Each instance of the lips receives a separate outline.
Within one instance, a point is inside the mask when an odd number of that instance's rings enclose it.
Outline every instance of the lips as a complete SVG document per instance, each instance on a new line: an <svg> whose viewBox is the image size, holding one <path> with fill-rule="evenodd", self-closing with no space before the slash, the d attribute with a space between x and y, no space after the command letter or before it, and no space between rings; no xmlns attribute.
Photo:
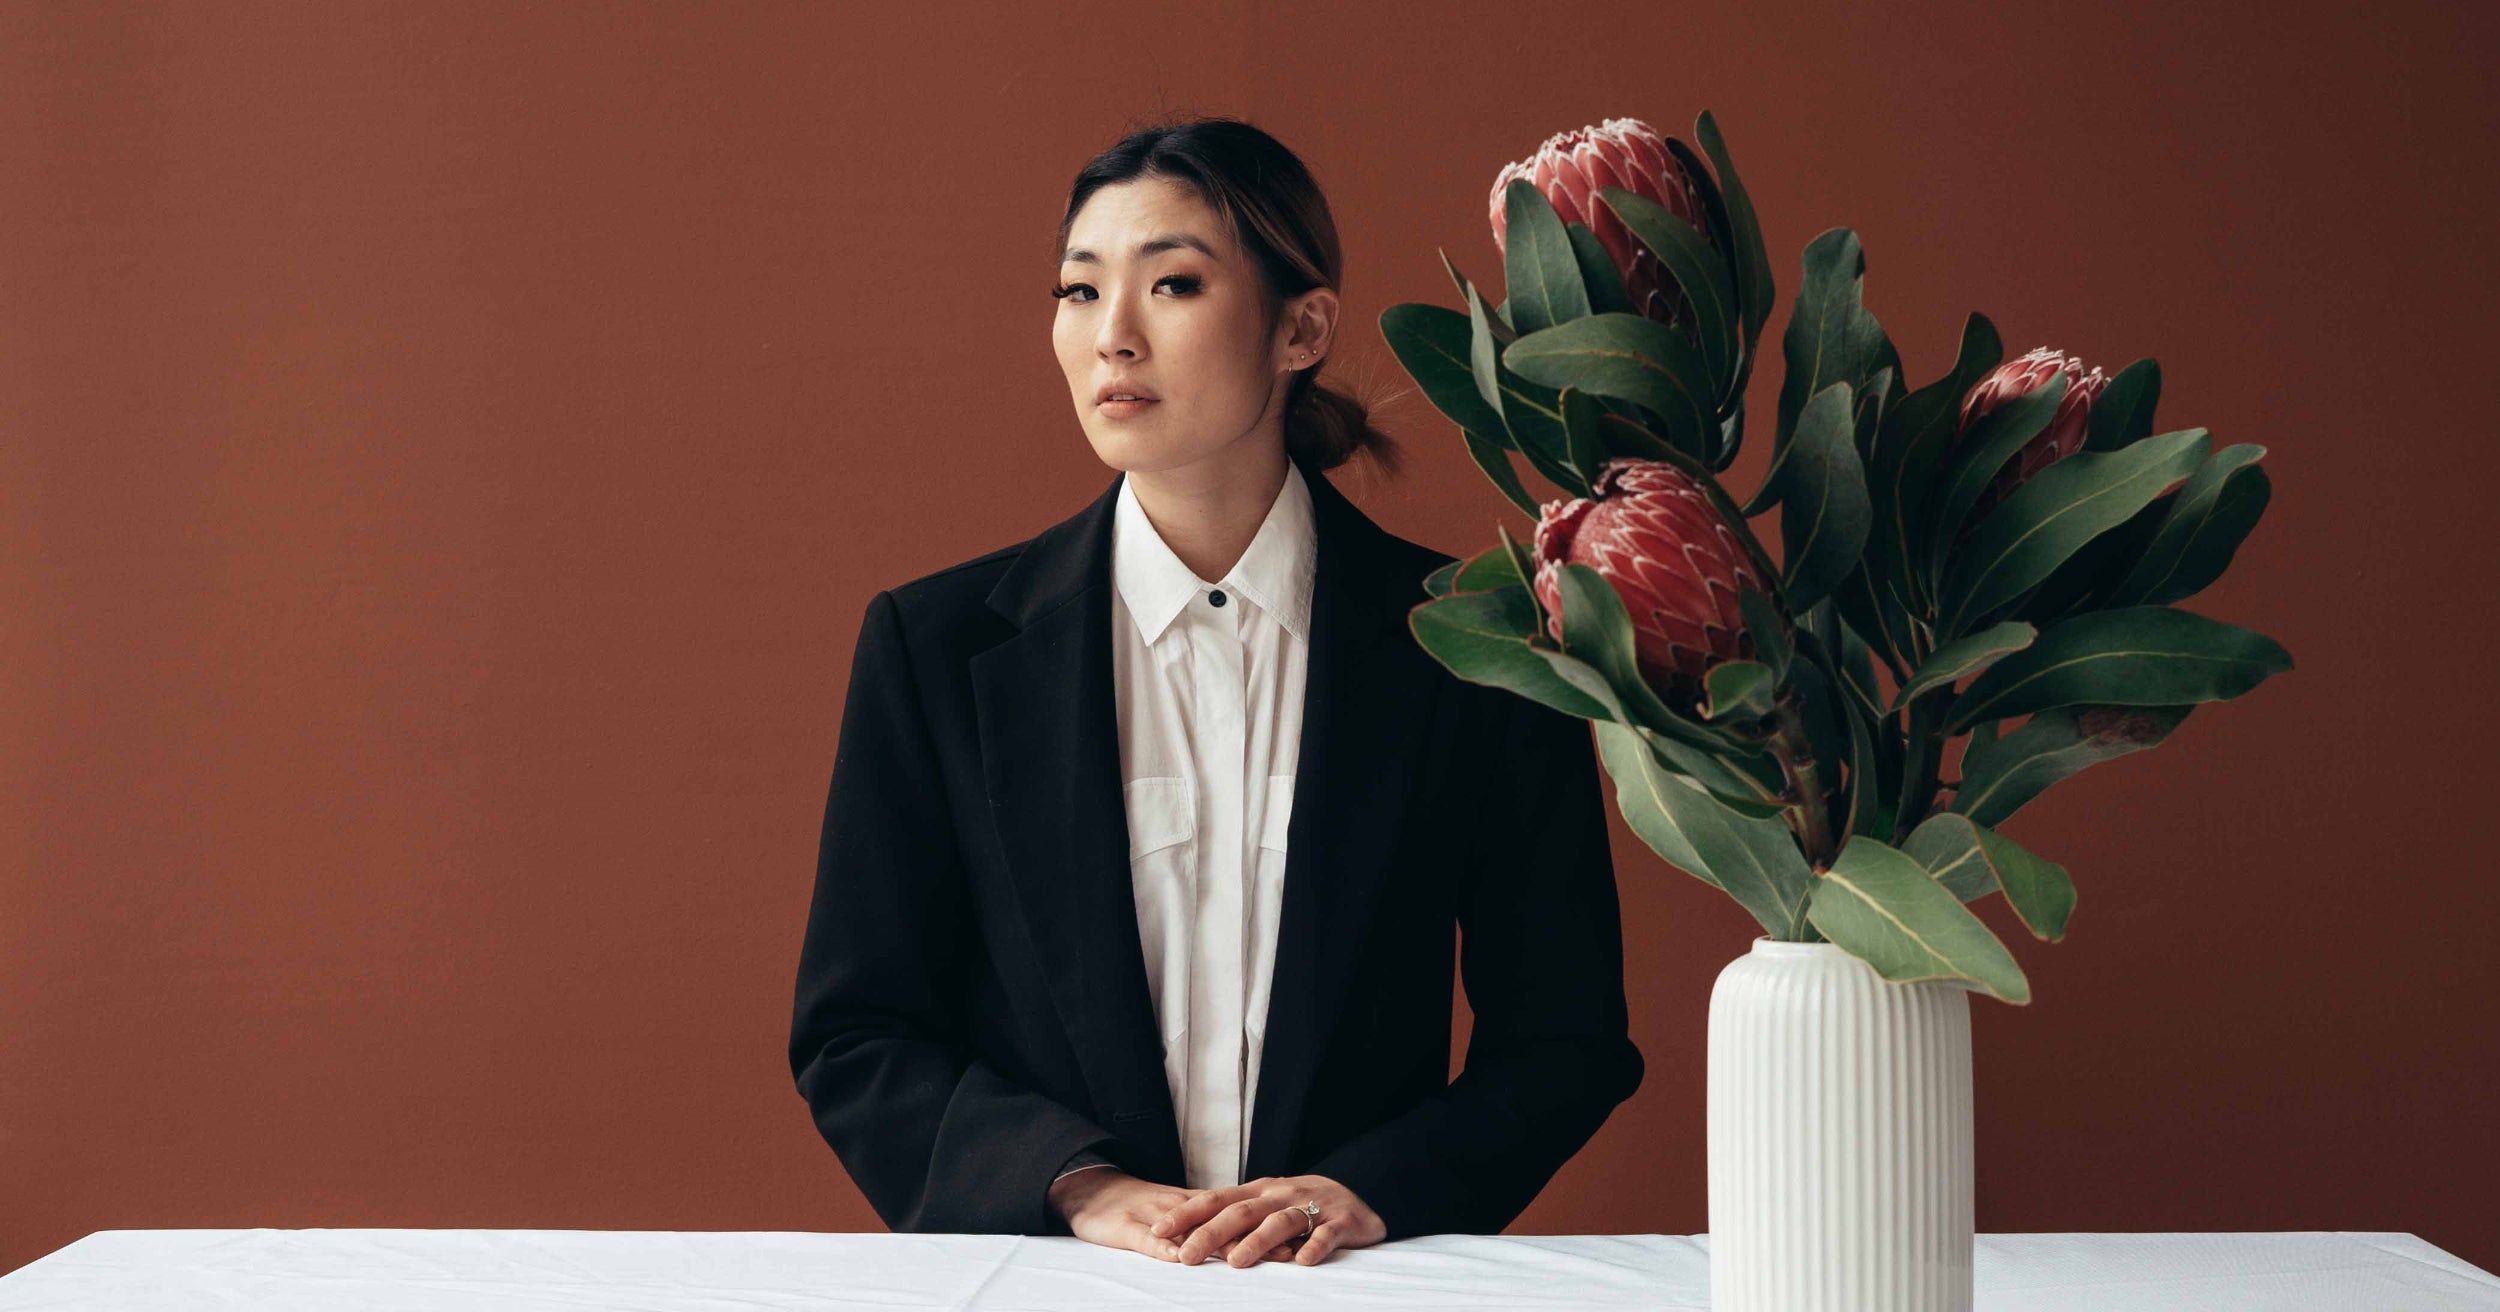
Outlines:
<svg viewBox="0 0 2500 1312"><path fill-rule="evenodd" d="M1135 384L1117 383L1106 385L1097 390L1096 399L1098 405L1111 401L1118 395L1146 401L1160 400L1159 396L1151 390Z"/></svg>

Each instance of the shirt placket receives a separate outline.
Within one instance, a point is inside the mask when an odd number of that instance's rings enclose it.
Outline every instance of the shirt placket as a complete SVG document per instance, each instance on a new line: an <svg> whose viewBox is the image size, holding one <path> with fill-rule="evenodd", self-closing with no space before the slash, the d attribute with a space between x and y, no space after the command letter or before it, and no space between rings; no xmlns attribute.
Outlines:
<svg viewBox="0 0 2500 1312"><path fill-rule="evenodd" d="M1192 1153L1199 1189L1237 1183L1241 1120L1240 1096L1246 1061L1243 979L1248 925L1244 860L1244 811L1246 755L1246 684L1239 604L1231 594L1219 608L1203 590L1192 600L1198 621L1188 627L1196 666L1192 723L1198 732L1200 867L1192 928L1199 986L1191 990L1190 1012L1192 1105L1199 1110Z"/></svg>

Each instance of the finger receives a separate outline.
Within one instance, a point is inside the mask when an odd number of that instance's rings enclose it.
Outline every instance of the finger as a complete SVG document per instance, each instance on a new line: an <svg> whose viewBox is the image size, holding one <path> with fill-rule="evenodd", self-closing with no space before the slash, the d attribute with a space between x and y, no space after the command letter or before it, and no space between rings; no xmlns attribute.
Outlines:
<svg viewBox="0 0 2500 1312"><path fill-rule="evenodd" d="M1254 1264L1268 1250L1283 1244L1301 1231L1303 1219L1299 1213L1286 1209L1272 1212L1247 1236L1237 1245L1229 1261L1237 1267Z"/></svg>
<svg viewBox="0 0 2500 1312"><path fill-rule="evenodd" d="M1180 1260L1184 1264L1194 1264L1210 1253L1218 1246L1235 1239L1252 1230L1263 1217L1262 1204L1255 1200L1245 1199L1228 1205L1198 1225L1182 1243Z"/></svg>
<svg viewBox="0 0 2500 1312"><path fill-rule="evenodd" d="M1299 1265L1313 1265L1325 1259L1336 1246L1337 1233L1332 1222L1322 1221L1301 1246L1294 1259Z"/></svg>
<svg viewBox="0 0 2500 1312"><path fill-rule="evenodd" d="M1179 1245L1174 1241L1152 1235L1141 1226L1135 1226L1128 1231L1128 1246L1137 1251L1160 1260L1175 1262L1179 1261Z"/></svg>
<svg viewBox="0 0 2500 1312"><path fill-rule="evenodd" d="M1151 1228L1153 1234L1178 1240L1237 1197L1238 1186L1232 1189L1218 1189L1198 1191L1174 1206L1154 1222Z"/></svg>

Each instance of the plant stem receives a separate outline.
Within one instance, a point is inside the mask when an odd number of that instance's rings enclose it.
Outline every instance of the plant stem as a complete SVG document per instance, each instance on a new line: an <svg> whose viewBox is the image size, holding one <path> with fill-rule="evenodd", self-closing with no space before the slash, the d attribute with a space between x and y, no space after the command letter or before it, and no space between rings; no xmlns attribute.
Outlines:
<svg viewBox="0 0 2500 1312"><path fill-rule="evenodd" d="M1810 866L1818 872L1827 869L1836 855L1831 832L1828 801L1820 777L1820 766L1805 733L1797 701L1785 696L1775 705L1776 730L1769 743L1795 801L1789 812L1789 824L1797 834Z"/></svg>
<svg viewBox="0 0 2500 1312"><path fill-rule="evenodd" d="M1939 774L1945 739L1940 730L1955 693L1949 688L1938 688L1916 698L1909 707L1905 741L1906 764L1893 822L1895 841L1905 838L1925 818L1939 790Z"/></svg>

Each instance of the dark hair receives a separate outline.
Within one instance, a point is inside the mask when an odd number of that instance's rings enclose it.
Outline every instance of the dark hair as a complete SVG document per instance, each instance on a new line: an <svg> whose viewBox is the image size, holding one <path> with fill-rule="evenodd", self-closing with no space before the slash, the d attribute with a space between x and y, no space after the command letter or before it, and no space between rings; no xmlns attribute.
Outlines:
<svg viewBox="0 0 2500 1312"><path fill-rule="evenodd" d="M1089 196L1103 186L1149 177L1167 178L1190 187L1221 219L1234 243L1252 257L1262 273L1268 328L1273 329L1286 299L1318 286L1342 289L1340 244L1327 202L1305 165L1280 142L1256 126L1228 117L1200 117L1152 125L1133 132L1089 161L1076 178L1058 234L1058 250L1065 252L1070 228ZM1325 359L1291 379L1286 397L1284 435L1287 452L1321 470L1333 468L1364 450L1394 475L1402 462L1395 442L1368 422L1368 407L1348 393L1318 384L1317 375Z"/></svg>

